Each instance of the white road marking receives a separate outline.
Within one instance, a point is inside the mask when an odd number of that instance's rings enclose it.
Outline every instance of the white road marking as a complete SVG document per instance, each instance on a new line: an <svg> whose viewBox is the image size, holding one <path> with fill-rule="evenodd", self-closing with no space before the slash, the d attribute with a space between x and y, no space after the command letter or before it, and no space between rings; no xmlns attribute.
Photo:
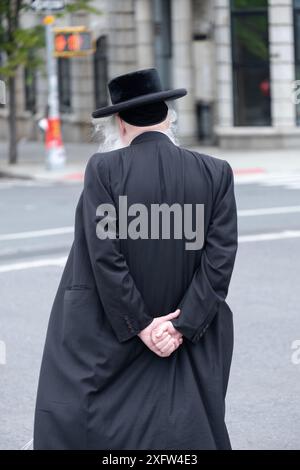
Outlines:
<svg viewBox="0 0 300 470"><path fill-rule="evenodd" d="M53 186L53 182L44 181L26 180L28 179L21 180L23 179L9 179L4 181L0 181L0 190L3 189L8 189L18 187L48 187Z"/></svg>
<svg viewBox="0 0 300 470"><path fill-rule="evenodd" d="M82 184L82 180L71 179L51 180L43 180L43 181L39 179L35 180L19 179L10 179L3 181L0 180L0 190L4 190L13 188L18 187L28 187L41 188L52 187L58 184L69 185L77 185Z"/></svg>
<svg viewBox="0 0 300 470"><path fill-rule="evenodd" d="M35 238L39 237L52 236L73 233L74 231L74 227L70 226L68 227L63 227L48 229L31 231L21 232L6 234L0 234L0 241L4 241L22 239Z"/></svg>
<svg viewBox="0 0 300 470"><path fill-rule="evenodd" d="M53 266L60 267L64 267L67 260L67 256L62 257L42 259L22 262L14 263L9 264L0 266L0 273L43 267ZM300 230L292 230L288 231L274 232L266 233L262 233L247 235L242 235L238 238L239 243L249 243L265 241L280 240L296 238L300 238Z"/></svg>
<svg viewBox="0 0 300 470"><path fill-rule="evenodd" d="M61 267L65 265L67 258L65 255L64 257L56 258L41 259L29 261L20 262L7 264L8 265L0 265L0 273L35 268L51 266L56 266Z"/></svg>
<svg viewBox="0 0 300 470"><path fill-rule="evenodd" d="M300 206L278 206L280 207L261 208L253 209L239 210L238 212L238 216L241 217L247 217L256 216L267 215L282 214L295 213L300 212Z"/></svg>
<svg viewBox="0 0 300 470"><path fill-rule="evenodd" d="M33 450L33 439L31 439L31 440L26 443L26 444L22 446L20 450Z"/></svg>
<svg viewBox="0 0 300 470"><path fill-rule="evenodd" d="M238 174L234 175L234 180L236 185L249 184L254 184L254 183L269 187L274 187L279 186L283 187L287 189L300 189L300 171L288 172L281 172L269 172L258 174Z"/></svg>
<svg viewBox="0 0 300 470"><path fill-rule="evenodd" d="M65 226L67 227L62 227L47 229L30 231L13 233L4 234L0 234L0 241L6 241L23 239L44 237L49 236L54 236L66 234L70 234L74 232L74 226ZM300 206L281 206L277 207L263 208L240 210L238 212L238 217L246 217L266 215L283 214L295 213L300 212Z"/></svg>
<svg viewBox="0 0 300 470"><path fill-rule="evenodd" d="M241 235L239 238L239 243L251 242L266 241L285 239L298 238L300 238L300 230L287 230L285 231L277 232L265 233L246 235Z"/></svg>

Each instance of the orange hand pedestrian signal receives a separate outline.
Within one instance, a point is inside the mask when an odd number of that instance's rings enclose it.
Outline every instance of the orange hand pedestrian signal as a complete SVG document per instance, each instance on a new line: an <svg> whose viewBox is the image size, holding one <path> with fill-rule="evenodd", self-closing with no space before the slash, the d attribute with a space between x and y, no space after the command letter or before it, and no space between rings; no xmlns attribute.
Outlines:
<svg viewBox="0 0 300 470"><path fill-rule="evenodd" d="M81 56L93 53L94 51L94 44L93 44L91 32L83 26L77 27L54 28L55 36L55 56L60 57L68 57Z"/></svg>
<svg viewBox="0 0 300 470"><path fill-rule="evenodd" d="M83 43L83 39L78 33L74 34L71 34L68 39L68 47L70 51L80 51Z"/></svg>
<svg viewBox="0 0 300 470"><path fill-rule="evenodd" d="M64 35L62 34L57 34L55 38L55 51L59 52L64 51L67 44L67 42Z"/></svg>

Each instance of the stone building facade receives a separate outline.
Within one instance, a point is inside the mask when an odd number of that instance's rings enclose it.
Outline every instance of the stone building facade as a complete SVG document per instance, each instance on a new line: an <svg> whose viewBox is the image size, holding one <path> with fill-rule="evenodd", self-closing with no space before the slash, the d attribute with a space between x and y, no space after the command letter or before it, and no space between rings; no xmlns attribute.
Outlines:
<svg viewBox="0 0 300 470"><path fill-rule="evenodd" d="M94 5L102 11L102 15L78 14L58 20L57 25L85 25L92 30L96 48L94 55L80 58L59 59L59 80L64 141L87 141L91 139L91 110L109 103L106 82L113 77L133 70L155 66L159 70L164 87L186 87L189 93L185 98L174 102L178 115L179 132L184 142L202 141L206 143L216 143L224 147L294 147L300 145L300 107L292 100L293 84L300 76L300 0L95 0ZM47 84L44 73L40 70L30 85L26 85L26 71L20 70L17 88L19 135L34 139L42 139L36 123L45 112L47 97ZM6 109L0 109L0 139L6 138ZM29 25L42 20L33 12L24 16L24 23Z"/></svg>

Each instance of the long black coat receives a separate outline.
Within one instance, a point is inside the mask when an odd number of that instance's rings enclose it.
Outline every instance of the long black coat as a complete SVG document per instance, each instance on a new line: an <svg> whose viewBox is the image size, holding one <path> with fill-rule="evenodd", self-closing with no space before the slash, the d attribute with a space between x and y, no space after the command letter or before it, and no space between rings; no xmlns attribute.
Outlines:
<svg viewBox="0 0 300 470"><path fill-rule="evenodd" d="M228 162L178 147L162 132L152 131L136 136L128 147L92 156L87 165L83 190L76 209L74 240L52 308L41 368L36 405L34 439L34 449L229 449L230 443L224 420L225 400L233 347L232 313L225 301L236 254L237 242L236 210L232 171ZM143 203L150 208L151 203L205 204L205 243L200 251L185 250L185 240L123 239L99 240L95 229L100 219L95 210L102 203L112 203L117 207L119 195L128 195L128 204ZM181 307L181 315L172 322L184 336L183 344L169 357L161 358L147 348L136 334L155 318L173 311Z"/></svg>

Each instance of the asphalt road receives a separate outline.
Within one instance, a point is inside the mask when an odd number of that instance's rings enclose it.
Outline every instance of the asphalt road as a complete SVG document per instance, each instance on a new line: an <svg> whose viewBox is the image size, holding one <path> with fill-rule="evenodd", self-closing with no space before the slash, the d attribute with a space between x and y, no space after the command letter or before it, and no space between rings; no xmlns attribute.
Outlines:
<svg viewBox="0 0 300 470"><path fill-rule="evenodd" d="M230 384L227 399L227 422L234 449L300 449L300 366L292 363L292 342L300 338L299 294L300 259L300 175L294 175L293 179L280 175L260 183L236 184L236 192L239 214L239 230L240 244L228 301L234 313L235 323L235 345ZM65 259L73 239L72 229L75 209L81 187L80 183L50 184L0 179L0 353L6 345L6 364L0 364L0 449L18 449L31 439L36 386L48 318Z"/></svg>

